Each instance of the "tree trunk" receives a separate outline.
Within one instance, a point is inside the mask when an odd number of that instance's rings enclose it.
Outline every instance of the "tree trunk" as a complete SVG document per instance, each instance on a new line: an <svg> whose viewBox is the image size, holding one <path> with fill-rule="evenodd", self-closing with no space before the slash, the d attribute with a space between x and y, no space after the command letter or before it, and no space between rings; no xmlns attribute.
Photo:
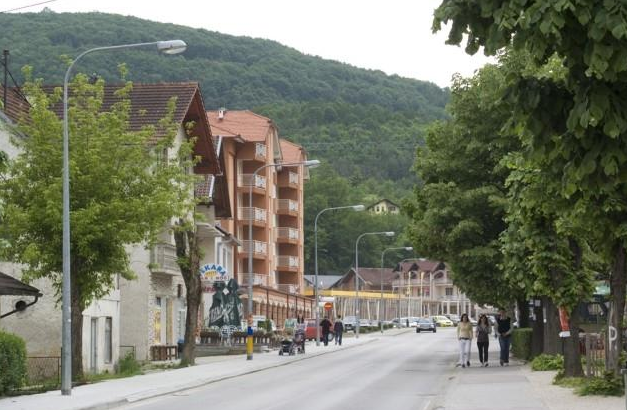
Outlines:
<svg viewBox="0 0 627 410"><path fill-rule="evenodd" d="M552 300L548 297L542 297L542 301L544 321L544 347L543 352L547 354L562 354L562 345L558 334L560 327L558 311Z"/></svg>
<svg viewBox="0 0 627 410"><path fill-rule="evenodd" d="M606 354L606 367L608 371L612 371L615 375L619 375L621 366L620 359L623 343L623 321L625 305L625 288L626 284L625 275L625 247L620 243L615 246L613 264L610 279L610 292L611 298L608 324L609 328L607 333L608 335Z"/></svg>
<svg viewBox="0 0 627 410"><path fill-rule="evenodd" d="M198 324L198 313L202 295L202 291L199 274L200 254L198 247L197 238L194 231L188 230L175 230L174 235L176 246L176 253L179 260L179 264L186 287L186 299L187 305L185 333L181 361L181 365L186 366L195 364L196 331Z"/></svg>
<svg viewBox="0 0 627 410"><path fill-rule="evenodd" d="M71 334L72 368L72 380L83 380L84 374L82 355L83 317L82 313L84 309L81 300L81 296L80 287L77 280L71 280ZM76 271L73 272L76 276Z"/></svg>
<svg viewBox="0 0 627 410"><path fill-rule="evenodd" d="M529 312L528 301L523 297L519 297L516 301L517 306L519 315L518 316L518 322L519 328L530 328L529 316Z"/></svg>
<svg viewBox="0 0 627 410"><path fill-rule="evenodd" d="M581 363L581 359L579 341L579 314L576 307L569 312L569 321L570 337L563 338L564 354L564 374L568 377L583 377L583 371Z"/></svg>

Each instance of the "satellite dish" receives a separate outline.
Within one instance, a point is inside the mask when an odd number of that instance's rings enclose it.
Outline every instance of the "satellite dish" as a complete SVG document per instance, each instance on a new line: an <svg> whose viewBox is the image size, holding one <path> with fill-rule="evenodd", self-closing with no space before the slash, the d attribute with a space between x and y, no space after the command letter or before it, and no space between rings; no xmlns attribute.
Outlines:
<svg viewBox="0 0 627 410"><path fill-rule="evenodd" d="M25 310L27 308L27 304L25 301L21 300L20 300L15 303L15 310L20 312Z"/></svg>

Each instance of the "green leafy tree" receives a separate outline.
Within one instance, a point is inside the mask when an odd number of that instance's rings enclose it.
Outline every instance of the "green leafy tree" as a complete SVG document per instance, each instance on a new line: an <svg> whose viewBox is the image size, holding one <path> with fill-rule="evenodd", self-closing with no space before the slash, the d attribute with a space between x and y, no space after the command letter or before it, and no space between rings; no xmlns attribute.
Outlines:
<svg viewBox="0 0 627 410"><path fill-rule="evenodd" d="M417 188L415 200L404 204L412 220L410 235L415 249L422 255L443 260L451 265L455 282L466 294L476 302L503 306L524 294L512 288L499 267L502 259L498 237L507 226L503 220L506 188L504 184L509 171L499 164L507 154L518 149L520 144L515 136L502 134L501 130L510 115L508 107L501 100L505 82L505 71L497 66L486 66L470 78L455 77L451 90L451 100L448 109L452 117L450 121L434 124L428 131L425 146L418 149L415 167L417 174L423 185Z"/></svg>
<svg viewBox="0 0 627 410"><path fill-rule="evenodd" d="M466 52L473 54L482 46L486 54L492 55L511 44L516 49L528 51L537 65L543 65L554 55L561 60L566 71L563 82L549 77L540 79L521 73L511 77L512 95L515 99L513 120L528 132L530 156L548 159L544 163L553 169L562 183L558 194L570 201L570 207L579 215L598 216L599 220L577 221L583 225L606 228L605 239L599 243L601 255L611 255L612 326L617 330L616 344L609 347L608 366L617 374L620 366L618 359L622 345L625 298L625 256L627 209L624 198L627 186L627 115L625 97L627 90L627 20L624 4L619 0L597 1L592 0L540 2L469 0L447 0L435 10L434 31L441 29L441 24L452 21L447 43L460 45L466 33ZM590 212L581 207L593 207Z"/></svg>
<svg viewBox="0 0 627 410"><path fill-rule="evenodd" d="M146 127L140 131L129 131L130 102L127 96L133 85L128 83L116 92L121 99L106 111L102 109L104 85L102 80L90 85L85 75L77 75L71 85L69 104L70 163L71 283L72 340L73 374L79 379L82 374L82 312L93 300L103 297L113 288L115 277L119 274L128 279L135 277L130 269L126 245L151 242L173 216L185 214L191 207L189 196L190 178L183 166L186 159L168 160L159 157L165 148L172 146L176 128L172 120L174 101L167 108L168 115L157 125ZM9 166L0 185L3 201L1 234L5 240L4 257L23 265L25 279L49 278L59 294L62 282L62 179L61 175L62 153L62 121L51 109L60 102L61 89L48 93L42 91L40 81L29 82L24 88L30 100L30 118L18 127L24 137L14 139L22 152Z"/></svg>

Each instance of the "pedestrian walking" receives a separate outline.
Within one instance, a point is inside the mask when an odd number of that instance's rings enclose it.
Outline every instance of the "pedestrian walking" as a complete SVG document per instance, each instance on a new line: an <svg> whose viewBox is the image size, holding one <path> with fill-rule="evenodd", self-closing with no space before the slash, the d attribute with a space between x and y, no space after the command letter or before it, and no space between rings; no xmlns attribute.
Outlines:
<svg viewBox="0 0 627 410"><path fill-rule="evenodd" d="M458 366L460 365L464 368L470 365L469 357L470 353L470 348L473 336L473 329L472 324L469 320L468 315L466 313L462 314L461 319L457 327L457 335L459 342L460 353Z"/></svg>
<svg viewBox="0 0 627 410"><path fill-rule="evenodd" d="M342 345L342 337L344 329L344 327L343 323L341 319L341 315L338 315L333 327L335 336L334 340L336 345Z"/></svg>
<svg viewBox="0 0 627 410"><path fill-rule="evenodd" d="M322 332L323 342L326 347L328 345L328 341L330 330L332 325L328 318L324 317L320 323L320 325L322 328Z"/></svg>
<svg viewBox="0 0 627 410"><path fill-rule="evenodd" d="M489 337L491 333L491 326L486 315L480 315L476 330L477 345L479 354L479 358L482 366L487 367L488 365L488 359Z"/></svg>
<svg viewBox="0 0 627 410"><path fill-rule="evenodd" d="M497 318L497 327L496 332L499 338L500 352L500 366L509 366L509 356L511 341L511 332L512 334L511 320L506 314L505 310L501 309Z"/></svg>

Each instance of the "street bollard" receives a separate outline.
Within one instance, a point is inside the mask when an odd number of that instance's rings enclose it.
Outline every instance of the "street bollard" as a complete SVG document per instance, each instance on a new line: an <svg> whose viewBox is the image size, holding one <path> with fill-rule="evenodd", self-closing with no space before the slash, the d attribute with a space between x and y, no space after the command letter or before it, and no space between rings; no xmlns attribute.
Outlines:
<svg viewBox="0 0 627 410"><path fill-rule="evenodd" d="M252 315L249 315L248 320L247 335L246 342L246 346L247 360L252 360L253 358L253 327L252 329L253 320Z"/></svg>

